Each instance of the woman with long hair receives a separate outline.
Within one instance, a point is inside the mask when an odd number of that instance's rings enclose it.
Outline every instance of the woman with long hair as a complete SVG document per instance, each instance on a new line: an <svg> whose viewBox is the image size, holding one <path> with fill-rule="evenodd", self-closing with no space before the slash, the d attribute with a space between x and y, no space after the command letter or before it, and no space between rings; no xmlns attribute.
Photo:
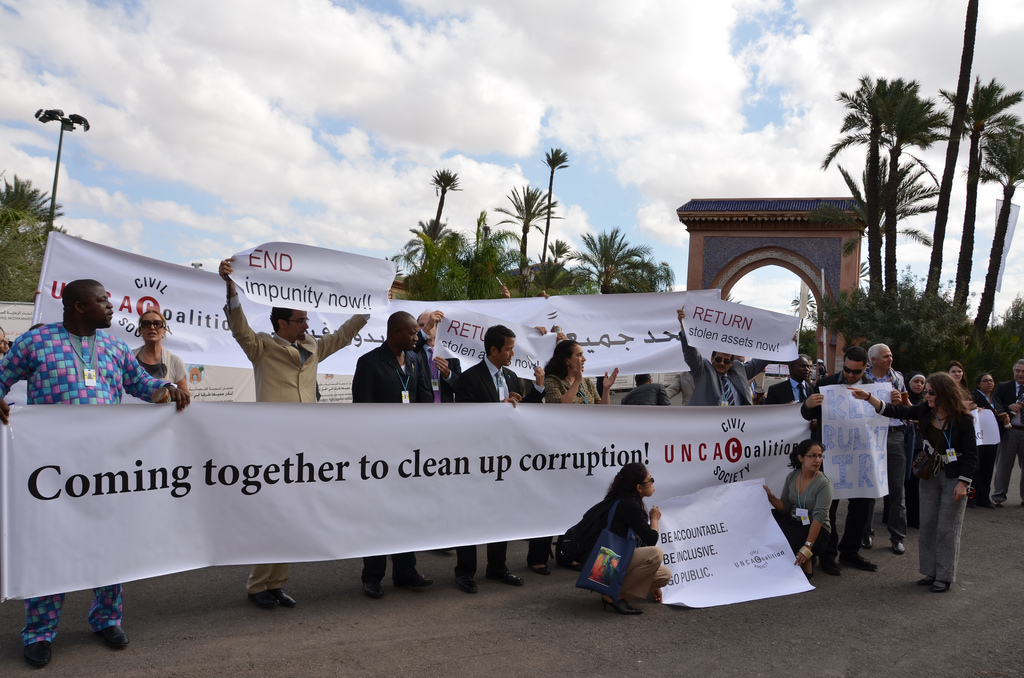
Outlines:
<svg viewBox="0 0 1024 678"><path fill-rule="evenodd" d="M966 400L971 401L971 390L968 384L964 367L958 360L951 360L948 365L946 371L958 385L962 391Z"/></svg>
<svg viewBox="0 0 1024 678"><path fill-rule="evenodd" d="M867 401L881 416L921 422L924 432L925 448L934 453L929 477L921 479L919 486L920 514L919 548L920 554L920 573L925 576L917 583L936 593L947 592L955 579L959 550L960 534L966 507L965 498L978 464L974 420L962 396L960 387L949 373L940 372L929 375L924 392L924 403L907 406L884 403L861 389L850 389L855 398Z"/></svg>
<svg viewBox="0 0 1024 678"><path fill-rule="evenodd" d="M973 494L968 501L968 507L996 508L990 497L992 476L999 444L978 445L978 469L975 474L973 486L974 490ZM987 409L993 412L1000 424L999 430L1001 435L1004 426L1009 424L1009 416L1005 411L1004 405L994 394L996 383L991 373L983 373L977 377L976 388L972 393L973 400L979 409Z"/></svg>
<svg viewBox="0 0 1024 678"><path fill-rule="evenodd" d="M169 330L165 317L156 309L147 309L139 318L137 333L144 341L144 345L133 351L141 366L150 376L172 382L179 389L188 392L187 373L183 361L162 346L162 341Z"/></svg>
<svg viewBox="0 0 1024 678"><path fill-rule="evenodd" d="M661 588L669 582L672 573L663 564L663 550L658 546L660 509L653 505L648 512L643 499L654 495L654 479L642 463L636 462L623 466L615 476L606 493L604 500L590 509L584 519L591 517L598 519L601 525L608 525L608 513L615 502L619 501L609 527L612 533L625 538L631 528L637 540L637 546L627 567L627 571L621 587L618 600L613 600L608 596L602 596L603 607L610 607L617 613L635 615L643 612L628 604L632 600L649 596L656 602L662 602Z"/></svg>
<svg viewBox="0 0 1024 678"><path fill-rule="evenodd" d="M545 377L544 383L545 403L609 404L610 390L618 375L618 367L611 374L605 373L602 392L600 396L591 379L583 376L584 365L586 360L582 346L573 339L558 342L550 359L544 369Z"/></svg>
<svg viewBox="0 0 1024 678"><path fill-rule="evenodd" d="M823 452L822 443L808 439L798 444L790 456L790 467L794 469L785 479L781 495L777 498L767 485L763 486L773 509L772 513L794 551L796 558L795 564L799 565L809 579L813 576L812 557L821 553L827 544L831 530L829 514L833 494L832 483L821 471Z"/></svg>

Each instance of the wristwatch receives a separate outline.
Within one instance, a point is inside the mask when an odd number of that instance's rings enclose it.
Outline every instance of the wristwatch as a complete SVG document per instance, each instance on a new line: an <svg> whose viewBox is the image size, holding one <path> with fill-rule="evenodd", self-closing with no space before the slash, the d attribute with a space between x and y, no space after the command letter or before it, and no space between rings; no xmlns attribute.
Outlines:
<svg viewBox="0 0 1024 678"><path fill-rule="evenodd" d="M811 542L807 541L805 541L805 546L810 547L814 546L813 545Z"/></svg>

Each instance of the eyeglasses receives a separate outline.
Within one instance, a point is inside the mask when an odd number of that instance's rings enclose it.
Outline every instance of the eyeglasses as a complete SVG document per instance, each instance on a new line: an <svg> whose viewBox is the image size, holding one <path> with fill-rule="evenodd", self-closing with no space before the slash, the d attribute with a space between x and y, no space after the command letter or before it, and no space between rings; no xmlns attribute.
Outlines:
<svg viewBox="0 0 1024 678"><path fill-rule="evenodd" d="M927 396L935 396L937 395L935 391L930 389L928 390L923 391L923 394Z"/></svg>
<svg viewBox="0 0 1024 678"><path fill-rule="evenodd" d="M713 362L717 364L730 364L735 361L731 358L726 358L721 356L717 356L713 358Z"/></svg>
<svg viewBox="0 0 1024 678"><path fill-rule="evenodd" d="M145 329L151 328L160 329L166 327L165 323L163 321L151 320L142 320L139 324L140 328Z"/></svg>
<svg viewBox="0 0 1024 678"><path fill-rule="evenodd" d="M815 459L822 459L824 455L820 454L807 454L803 456L806 458Z"/></svg>
<svg viewBox="0 0 1024 678"><path fill-rule="evenodd" d="M653 476L648 480L647 480L640 484L642 484L646 485L647 484L653 484L655 480Z"/></svg>
<svg viewBox="0 0 1024 678"><path fill-rule="evenodd" d="M852 369L844 365L843 368L844 373L853 374L851 375L862 374L864 371L864 369Z"/></svg>
<svg viewBox="0 0 1024 678"><path fill-rule="evenodd" d="M308 317L302 317L304 318L292 319L284 319L290 323L294 323L308 325Z"/></svg>

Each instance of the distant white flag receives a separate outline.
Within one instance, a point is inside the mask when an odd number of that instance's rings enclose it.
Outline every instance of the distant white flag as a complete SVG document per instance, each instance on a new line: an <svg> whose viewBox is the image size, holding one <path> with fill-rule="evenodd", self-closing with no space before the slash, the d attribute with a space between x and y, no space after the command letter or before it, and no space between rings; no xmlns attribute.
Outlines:
<svg viewBox="0 0 1024 678"><path fill-rule="evenodd" d="M999 272L997 280L996 291L1001 293L1001 287L1003 276L1006 266L1007 254L1011 245L1016 223L1019 215L1020 207L1011 203L1008 225L1007 229ZM997 223L1003 204L1003 200L996 200L996 217Z"/></svg>

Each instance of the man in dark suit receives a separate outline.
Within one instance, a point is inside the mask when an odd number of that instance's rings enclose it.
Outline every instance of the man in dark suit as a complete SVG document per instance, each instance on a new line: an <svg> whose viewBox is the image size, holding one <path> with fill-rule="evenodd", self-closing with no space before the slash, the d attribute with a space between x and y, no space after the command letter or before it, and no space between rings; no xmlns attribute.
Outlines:
<svg viewBox="0 0 1024 678"><path fill-rule="evenodd" d="M538 365L534 367L535 382L524 389L521 378L507 368L514 354L515 334L508 328L502 325L496 325L487 329L484 335L484 348L487 356L479 363L468 368L458 379L456 391L456 402L510 403L514 406L521 401L539 403L543 398L544 370ZM506 565L507 541L487 544L487 558L486 577L514 586L523 586L523 580L509 571ZM477 586L474 580L477 566L477 549L475 545L457 548L457 561L455 569L455 577L458 588L468 593L477 593ZM531 540L531 549L550 549L550 537Z"/></svg>
<svg viewBox="0 0 1024 678"><path fill-rule="evenodd" d="M419 330L416 352L419 354L421 361L429 368L431 389L433 393L433 402L438 403L444 402L449 403L454 402L456 385L461 374L461 366L458 358L444 358L434 355L434 347L438 323L444 318L443 312L439 310L422 312L417 319Z"/></svg>
<svg viewBox="0 0 1024 678"><path fill-rule="evenodd" d="M409 313L399 311L389 316L385 343L358 358L352 384L353 402L358 403L394 403L401 404L434 402L428 376L429 372L415 352L419 329L415 318ZM395 587L424 588L434 582L416 572L415 553L392 554L393 571L392 576ZM363 558L364 565L361 577L364 593L371 598L382 598L381 582L386 570L387 556L380 555Z"/></svg>
<svg viewBox="0 0 1024 678"><path fill-rule="evenodd" d="M994 506L1002 507L1007 498L1010 478L1016 459L1022 468L1021 495L1024 499L1024 358L1016 362L1013 367L1014 379L997 385L994 391L994 397L1003 404L1006 413L1010 416L1011 427L1005 431L996 457L992 499Z"/></svg>
<svg viewBox="0 0 1024 678"><path fill-rule="evenodd" d="M839 500L833 500L830 509L830 521L833 529L826 547L820 557L820 568L828 574L841 575L841 569L835 562L837 552L841 563L867 571L876 571L878 566L859 555L864 528L870 518L870 510L873 505L872 500L867 498L853 498L848 500L848 510L842 540L838 539L836 516ZM821 420L821 407L824 397L819 391L824 386L841 384L852 385L873 383L866 373L868 359L867 352L862 347L852 346L845 351L843 369L820 379L812 389L812 393L801 407L801 415L808 421ZM811 434L813 439L821 442L821 427L814 427Z"/></svg>
<svg viewBox="0 0 1024 678"><path fill-rule="evenodd" d="M810 393L811 386L807 381L812 364L809 356L801 354L793 361L789 363L789 379L769 387L766 395L765 404L786 404L796 402L803 403Z"/></svg>
<svg viewBox="0 0 1024 678"><path fill-rule="evenodd" d="M634 376L635 387L622 399L621 404L626 405L643 405L666 406L671 404L669 397L664 387L660 384L654 384L650 374L639 374Z"/></svg>

